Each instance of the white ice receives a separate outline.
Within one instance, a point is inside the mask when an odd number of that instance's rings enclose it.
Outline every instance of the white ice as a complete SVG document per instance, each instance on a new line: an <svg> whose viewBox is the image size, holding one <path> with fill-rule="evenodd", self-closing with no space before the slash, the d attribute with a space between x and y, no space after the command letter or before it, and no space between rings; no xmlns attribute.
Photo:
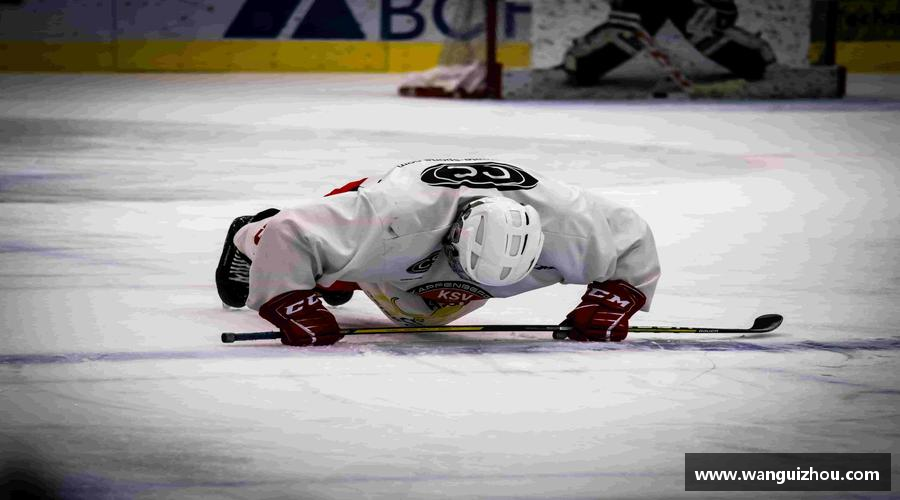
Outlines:
<svg viewBox="0 0 900 500"><path fill-rule="evenodd" d="M397 77L378 75L0 75L0 446L7 461L28 460L67 498L695 498L684 490L684 452L900 452L900 311L900 168L900 78L855 77L844 101L728 103L538 103L417 100L393 96ZM395 163L415 158L472 156L526 162L563 181L578 184L636 208L652 224L664 270L652 312L639 314L632 323L747 327L759 313L782 313L787 320L776 333L743 338L724 335L635 334L619 345L552 341L548 334L443 334L353 337L327 349L291 348L269 341L228 345L219 343L219 332L271 329L253 311L221 309L212 275L231 218L322 194L350 180L382 173ZM557 286L508 299L495 299L464 322L558 323L578 299L582 286ZM334 311L347 326L387 323L363 296Z"/></svg>

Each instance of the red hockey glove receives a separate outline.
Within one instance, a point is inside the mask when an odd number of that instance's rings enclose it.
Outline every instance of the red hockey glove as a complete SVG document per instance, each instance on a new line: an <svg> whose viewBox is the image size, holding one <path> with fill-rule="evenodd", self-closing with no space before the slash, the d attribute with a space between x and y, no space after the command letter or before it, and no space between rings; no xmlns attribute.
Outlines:
<svg viewBox="0 0 900 500"><path fill-rule="evenodd" d="M586 293L582 296L580 304L568 314L564 325L572 326L573 330L569 332L568 337L574 340L583 341L620 341L626 338L628 331L628 319L642 308L646 301L645 295L639 290L625 281L619 280L589 283Z"/></svg>
<svg viewBox="0 0 900 500"><path fill-rule="evenodd" d="M301 290L284 293L270 300L260 308L259 315L273 324L282 331L282 343L295 346L319 345L331 345L343 338L335 317L325 308L317 294L308 290Z"/></svg>

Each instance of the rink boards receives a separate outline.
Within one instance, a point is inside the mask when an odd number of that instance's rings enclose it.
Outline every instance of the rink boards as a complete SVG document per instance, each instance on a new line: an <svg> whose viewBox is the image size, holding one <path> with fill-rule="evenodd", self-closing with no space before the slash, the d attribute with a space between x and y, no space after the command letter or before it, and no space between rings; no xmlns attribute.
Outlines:
<svg viewBox="0 0 900 500"><path fill-rule="evenodd" d="M408 2L393 0L282 0L275 2L256 0L228 0L206 4L182 2L126 2L122 0L99 0L95 2L70 2L52 0L41 2L25 1L0 3L0 70L127 71L409 71L431 67L437 62L443 41L453 32L455 0L419 0ZM508 67L550 67L556 64L573 37L579 36L607 18L610 8L605 0L544 2L503 1L499 18L500 60ZM779 60L791 66L805 65L808 58L815 58L821 49L808 2L736 0L740 26L762 35L773 47ZM876 24L891 17L866 0L857 0L847 7L849 28L838 53L838 62L853 71L900 71L898 42ZM688 70L708 70L710 64L680 45L681 35L669 25L663 28L660 39L675 41L672 57ZM859 32L871 23L871 30Z"/></svg>
<svg viewBox="0 0 900 500"><path fill-rule="evenodd" d="M54 0L43 2L24 2L14 5L0 5L0 70L121 71L349 71L404 72L435 66L446 36L453 36L454 1L428 0L411 2L356 0L228 0L206 4L179 2L126 2L119 0L100 0L96 2L69 2ZM522 67L530 63L530 2L510 2L506 6L502 20L500 58L509 67Z"/></svg>

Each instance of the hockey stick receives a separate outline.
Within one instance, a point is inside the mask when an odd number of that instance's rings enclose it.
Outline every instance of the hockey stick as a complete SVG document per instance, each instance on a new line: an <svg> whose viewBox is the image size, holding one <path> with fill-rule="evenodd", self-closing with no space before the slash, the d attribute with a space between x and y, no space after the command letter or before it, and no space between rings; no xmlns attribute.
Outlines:
<svg viewBox="0 0 900 500"><path fill-rule="evenodd" d="M568 331L573 327L556 325L510 325L465 325L461 326L405 327L348 328L340 331L344 335L387 334L402 334L440 332L487 332L510 331L552 331L554 339L566 339ZM757 317L750 329L730 329L712 328L657 326L642 327L638 326L629 328L629 333L693 333L704 334L727 333L763 333L773 331L781 325L783 317L777 314L767 314ZM221 338L222 343L232 343L238 341L281 339L281 332L271 332L233 333L228 332L222 333Z"/></svg>
<svg viewBox="0 0 900 500"><path fill-rule="evenodd" d="M719 98L728 97L735 98L740 97L741 93L748 83L744 78L734 78L719 82L701 83L694 82L683 73L672 61L668 55L656 42L655 37L640 26L635 31L635 36L650 56L657 64L662 69L668 73L668 78L674 82L683 93L692 98ZM655 92L653 97L658 97Z"/></svg>
<svg viewBox="0 0 900 500"><path fill-rule="evenodd" d="M637 27L634 32L636 37L641 44L654 61L664 70L669 73L669 78L686 94L691 96L693 89L693 82L684 75L679 68L674 65L669 57L656 43L654 37L641 27Z"/></svg>

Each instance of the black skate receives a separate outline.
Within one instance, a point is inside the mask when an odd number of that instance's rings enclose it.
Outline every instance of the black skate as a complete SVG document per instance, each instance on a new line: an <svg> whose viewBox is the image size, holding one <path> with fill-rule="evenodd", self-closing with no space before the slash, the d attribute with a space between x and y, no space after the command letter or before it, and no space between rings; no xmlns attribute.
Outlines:
<svg viewBox="0 0 900 500"><path fill-rule="evenodd" d="M233 242L233 238L237 231L249 223L258 221L272 216L278 213L277 209L272 208L259 213L253 216L249 215L235 218L228 230L223 247L222 253L216 270L215 277L218 294L224 305L236 308L245 307L249 292L249 284L251 260L236 248Z"/></svg>

